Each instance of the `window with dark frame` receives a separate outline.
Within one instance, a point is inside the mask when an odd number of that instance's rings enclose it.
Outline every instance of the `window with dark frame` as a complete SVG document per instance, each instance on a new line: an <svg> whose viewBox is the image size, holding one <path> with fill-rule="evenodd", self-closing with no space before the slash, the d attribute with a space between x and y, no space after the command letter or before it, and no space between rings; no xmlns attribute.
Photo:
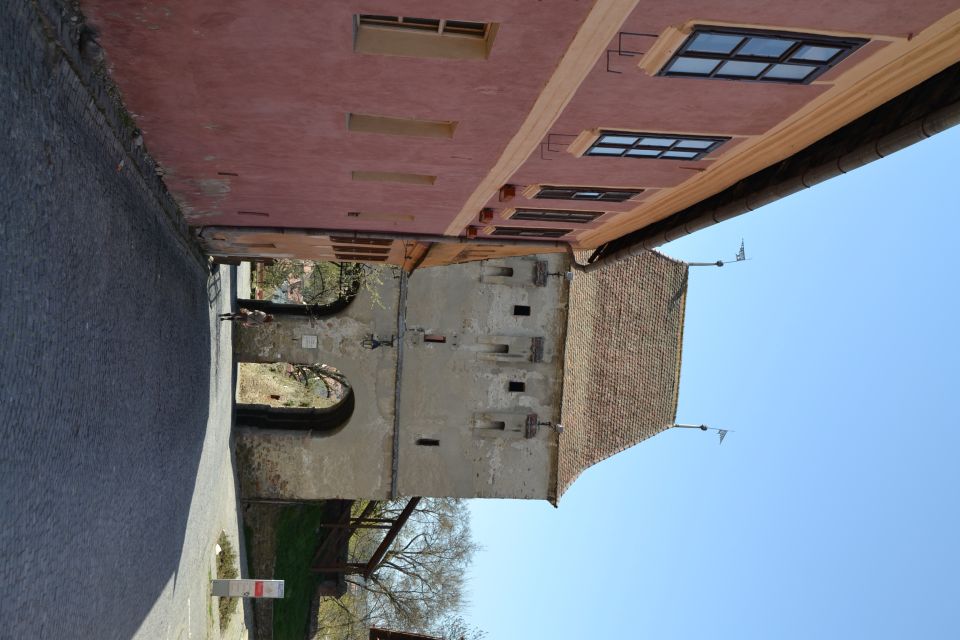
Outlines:
<svg viewBox="0 0 960 640"><path fill-rule="evenodd" d="M584 155L593 156L620 157L693 161L701 159L731 138L725 137L690 136L683 134L672 135L662 134L603 131Z"/></svg>
<svg viewBox="0 0 960 640"><path fill-rule="evenodd" d="M677 52L657 75L662 76L707 78L801 84L808 84L841 61L865 43L866 39L844 38L812 34L702 26L696 28Z"/></svg>
<svg viewBox="0 0 960 640"><path fill-rule="evenodd" d="M554 222L567 222L581 224L589 223L601 216L606 212L577 211L565 210L518 209L509 218L515 220L545 221Z"/></svg>
<svg viewBox="0 0 960 640"><path fill-rule="evenodd" d="M544 185L533 198L539 199L577 200L588 201L617 202L624 202L643 192L643 189L615 189L599 187L561 187Z"/></svg>
<svg viewBox="0 0 960 640"><path fill-rule="evenodd" d="M358 24L407 30L432 32L442 35L457 35L484 38L487 30L487 24L478 22L396 16L390 16L367 14L361 14L357 16Z"/></svg>
<svg viewBox="0 0 960 640"><path fill-rule="evenodd" d="M538 237L539 238L558 238L566 235L572 232L572 229L564 229L525 227L497 227L489 234L496 236Z"/></svg>

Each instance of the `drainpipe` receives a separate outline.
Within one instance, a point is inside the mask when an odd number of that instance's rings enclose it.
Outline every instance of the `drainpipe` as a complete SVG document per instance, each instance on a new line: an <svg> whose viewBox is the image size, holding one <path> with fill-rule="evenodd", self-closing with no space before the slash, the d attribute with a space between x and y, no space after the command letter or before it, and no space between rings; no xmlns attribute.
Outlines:
<svg viewBox="0 0 960 640"><path fill-rule="evenodd" d="M400 278L399 299L398 304L396 344L396 362L395 377L394 414L392 440L390 498L395 500L398 496L399 455L400 441L401 415L401 385L403 373L403 362L405 338L408 289L408 276L407 272L400 272Z"/></svg>
<svg viewBox="0 0 960 640"><path fill-rule="evenodd" d="M763 206L839 175L844 174L944 131L960 123L960 102L955 102L908 124L829 162L806 170L801 174L705 212L691 220L645 238L634 244L604 256L587 265L580 265L573 259L573 269L589 272L604 264L626 259L731 218L753 211Z"/></svg>

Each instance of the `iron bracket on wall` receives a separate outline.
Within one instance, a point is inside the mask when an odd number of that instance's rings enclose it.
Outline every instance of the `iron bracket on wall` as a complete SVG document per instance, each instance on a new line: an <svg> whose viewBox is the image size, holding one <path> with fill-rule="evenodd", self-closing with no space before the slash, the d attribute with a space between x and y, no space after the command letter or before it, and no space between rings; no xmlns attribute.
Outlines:
<svg viewBox="0 0 960 640"><path fill-rule="evenodd" d="M656 34L652 34L631 32L618 32L617 49L610 49L606 51L606 71L610 73L621 74L621 71L616 71L611 68L611 54L615 53L620 57L633 57L644 54L645 52L626 50L623 47L623 36L649 37L654 38L660 37Z"/></svg>

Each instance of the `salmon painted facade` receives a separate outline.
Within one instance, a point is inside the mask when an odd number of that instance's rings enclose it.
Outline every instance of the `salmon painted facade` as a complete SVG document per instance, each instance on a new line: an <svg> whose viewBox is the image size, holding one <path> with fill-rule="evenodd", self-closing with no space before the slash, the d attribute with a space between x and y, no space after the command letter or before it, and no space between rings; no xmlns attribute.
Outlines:
<svg viewBox="0 0 960 640"><path fill-rule="evenodd" d="M633 0L442 2L424 0L320 3L303 0L141 3L122 0L85 0L82 7L99 31L109 68L169 188L211 255L236 258L283 257L392 263L410 269L489 258L584 249L627 249L639 237L647 248L710 223L690 212L770 172L845 130L848 149L907 125L886 112L890 127L875 131L857 122L877 122L884 106L957 67L960 56L960 11L953 0L798 2L746 0L644 3ZM767 193L744 211L792 191L764 177ZM723 220L726 200L716 203L711 221ZM804 166L826 160L819 151Z"/></svg>

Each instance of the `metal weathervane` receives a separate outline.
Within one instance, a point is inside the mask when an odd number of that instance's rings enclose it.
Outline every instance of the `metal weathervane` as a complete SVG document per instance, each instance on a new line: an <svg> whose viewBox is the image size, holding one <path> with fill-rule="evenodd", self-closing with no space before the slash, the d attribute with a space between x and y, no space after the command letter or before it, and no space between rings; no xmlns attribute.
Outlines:
<svg viewBox="0 0 960 640"><path fill-rule="evenodd" d="M715 262L692 262L688 263L688 266L712 266L721 267L725 265L724 260L718 260ZM735 256L735 262L740 262L748 260L745 253L745 246L742 238L739 250Z"/></svg>
<svg viewBox="0 0 960 640"><path fill-rule="evenodd" d="M675 424L671 428L677 428L698 429L702 431L706 431L711 430L716 431L719 437L719 444L723 444L722 443L727 434L733 430L714 428L709 427L706 425L697 425Z"/></svg>

